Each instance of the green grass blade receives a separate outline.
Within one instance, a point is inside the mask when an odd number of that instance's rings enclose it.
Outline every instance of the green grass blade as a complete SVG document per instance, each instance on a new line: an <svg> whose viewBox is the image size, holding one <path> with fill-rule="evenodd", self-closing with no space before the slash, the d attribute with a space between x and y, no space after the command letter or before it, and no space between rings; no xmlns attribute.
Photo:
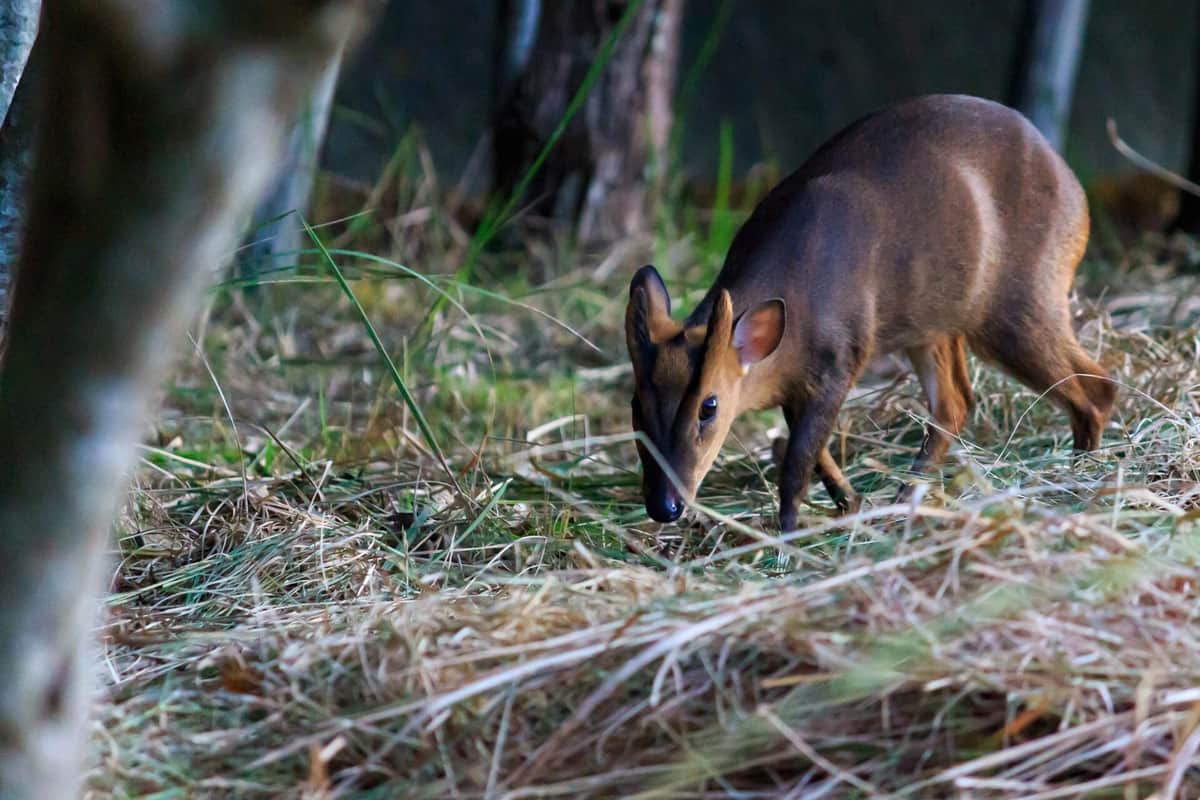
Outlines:
<svg viewBox="0 0 1200 800"><path fill-rule="evenodd" d="M320 253L325 263L343 292L352 304L377 352L388 368L393 382L403 401L413 415L424 440L437 459L451 484L461 494L462 490L452 469L447 461L432 429L415 399L407 387L400 373L364 309L330 253L315 231L306 220L301 219L306 232Z"/></svg>
<svg viewBox="0 0 1200 800"><path fill-rule="evenodd" d="M731 211L731 198L733 163L733 130L731 121L724 119L720 127L718 179L709 228L707 248L709 258L719 264L729 247L735 232L734 220Z"/></svg>

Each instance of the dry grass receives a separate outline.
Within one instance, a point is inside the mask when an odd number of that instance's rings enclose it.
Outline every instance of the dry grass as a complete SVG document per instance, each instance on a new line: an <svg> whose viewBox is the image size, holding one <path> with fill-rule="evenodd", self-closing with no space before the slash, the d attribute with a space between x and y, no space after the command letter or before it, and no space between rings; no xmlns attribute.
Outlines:
<svg viewBox="0 0 1200 800"><path fill-rule="evenodd" d="M355 286L447 453L461 491L453 489L390 386L351 309L328 279L274 288L269 306L252 315L220 293L198 336L205 354L184 356L124 517L103 639L103 689L98 698L88 796L533 797L1193 797L1200 793L1200 527L1200 361L1195 328L1196 284L1151 264L1119 277L1103 301L1081 303L1081 336L1125 386L1102 452L1073 466L1065 416L988 368L972 364L980 405L944 476L915 506L887 506L925 417L911 379L874 379L846 406L835 451L868 501L858 516L835 519L818 487L802 531L776 535L768 429L782 423L775 413L745 419L686 526L650 525L640 511L636 458L626 437L629 388L619 331L625 279L653 243L588 255L538 245L481 261L476 282L524 305L450 286L471 316L452 308L420 328L434 294L386 266ZM397 235L431 272L452 272L466 238L430 209ZM684 242L657 259L690 307L712 271ZM558 277L534 291L503 275L514 262ZM437 248L413 245L413 232L428 228Z"/></svg>

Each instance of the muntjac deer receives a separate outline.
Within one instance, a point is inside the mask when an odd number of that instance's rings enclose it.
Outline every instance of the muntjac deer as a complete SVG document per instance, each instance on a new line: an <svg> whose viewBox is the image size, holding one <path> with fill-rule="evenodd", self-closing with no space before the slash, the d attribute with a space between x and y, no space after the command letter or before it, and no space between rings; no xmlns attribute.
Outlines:
<svg viewBox="0 0 1200 800"><path fill-rule="evenodd" d="M842 512L858 507L854 492L826 447L838 410L870 358L894 350L908 354L933 414L913 470L924 473L940 461L975 405L966 362L967 347L1067 410L1077 450L1096 449L1115 400L1115 386L1076 341L1067 302L1073 275L1088 242L1089 220L1084 193L1073 173L1029 121L1008 107L969 96L935 95L906 101L856 121L819 149L808 162L769 193L737 234L714 286L684 323L671 320L671 298L653 266L642 267L632 280L626 315L627 344L634 368L633 426L649 439L679 483L668 477L657 457L639 442L645 505L650 516L661 523L678 519L711 466L738 413L780 405L790 430L779 476L781 528L793 530L814 469Z"/></svg>

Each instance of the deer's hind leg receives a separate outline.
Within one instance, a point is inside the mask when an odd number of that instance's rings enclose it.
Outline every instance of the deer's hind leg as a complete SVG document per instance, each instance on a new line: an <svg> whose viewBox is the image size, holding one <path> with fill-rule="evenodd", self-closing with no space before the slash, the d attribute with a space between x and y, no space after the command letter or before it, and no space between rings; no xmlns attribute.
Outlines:
<svg viewBox="0 0 1200 800"><path fill-rule="evenodd" d="M912 348L906 351L924 391L933 418L926 426L923 444L911 467L913 474L923 474L935 468L943 459L951 442L961 431L976 401L969 382L966 360L966 346L964 337L946 335L925 346ZM897 499L904 499L912 489L911 484L901 489Z"/></svg>
<svg viewBox="0 0 1200 800"><path fill-rule="evenodd" d="M1111 414L1116 394L1116 387L1102 367L1089 357L1077 341L1064 312L1062 322L1037 328L1030 326L990 332L987 339L973 345L980 353L1039 394L1044 393L1068 413L1072 429L1074 450L1089 451L1097 448L1101 440L1101 433Z"/></svg>
<svg viewBox="0 0 1200 800"><path fill-rule="evenodd" d="M966 403L966 416L969 417L976 405L976 400L970 380L967 358L967 344L965 336L957 336L952 339L954 352L952 360L953 368L953 378L960 395Z"/></svg>
<svg viewBox="0 0 1200 800"><path fill-rule="evenodd" d="M860 506L860 500L850 483L843 473L827 447L823 447L818 453L815 471L835 505L840 513L852 513L858 510Z"/></svg>

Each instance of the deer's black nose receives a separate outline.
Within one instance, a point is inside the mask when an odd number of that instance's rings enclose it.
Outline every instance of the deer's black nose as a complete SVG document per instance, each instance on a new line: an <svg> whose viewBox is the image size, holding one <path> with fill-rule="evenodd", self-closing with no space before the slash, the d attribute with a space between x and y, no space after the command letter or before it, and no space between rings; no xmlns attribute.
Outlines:
<svg viewBox="0 0 1200 800"><path fill-rule="evenodd" d="M684 507L683 501L674 490L669 488L646 495L646 509L651 518L658 522L664 523L676 521L682 514Z"/></svg>

